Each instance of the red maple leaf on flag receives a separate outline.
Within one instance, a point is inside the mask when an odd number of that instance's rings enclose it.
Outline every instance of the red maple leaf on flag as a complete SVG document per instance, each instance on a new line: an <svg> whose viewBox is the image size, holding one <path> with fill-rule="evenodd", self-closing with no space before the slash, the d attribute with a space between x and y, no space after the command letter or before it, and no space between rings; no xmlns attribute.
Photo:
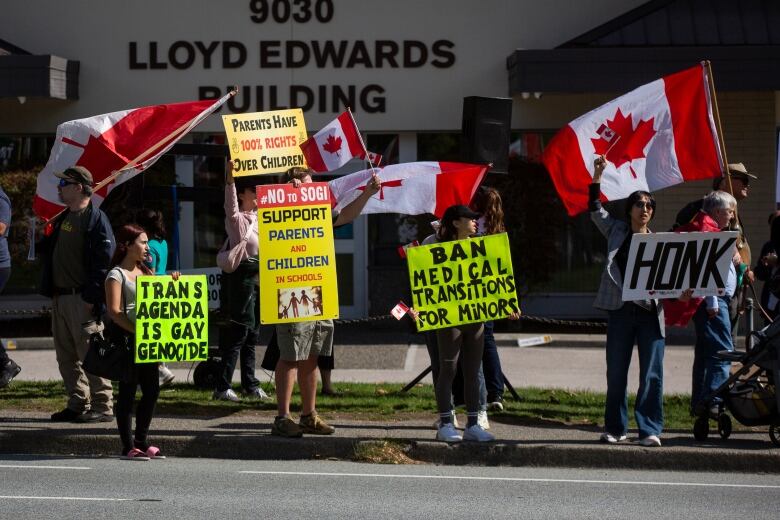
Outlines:
<svg viewBox="0 0 780 520"><path fill-rule="evenodd" d="M633 177L637 178L636 174L630 164L633 160L645 157L644 150L647 144L656 134L654 127L654 116L647 120L640 120L635 129L633 125L632 118L630 113L624 116L619 107L612 120L607 119L605 129L603 124L598 132L599 138L591 138L596 154L602 155L617 168L628 162Z"/></svg>
<svg viewBox="0 0 780 520"><path fill-rule="evenodd" d="M342 146L342 141L341 137L337 137L333 134L330 134L325 142L322 147L326 152L338 154Z"/></svg>

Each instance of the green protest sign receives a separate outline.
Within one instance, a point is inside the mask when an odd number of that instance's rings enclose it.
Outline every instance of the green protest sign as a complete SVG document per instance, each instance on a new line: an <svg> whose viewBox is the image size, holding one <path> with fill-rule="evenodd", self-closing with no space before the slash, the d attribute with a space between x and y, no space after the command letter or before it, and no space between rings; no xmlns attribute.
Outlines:
<svg viewBox="0 0 780 520"><path fill-rule="evenodd" d="M519 312L519 306L513 274L507 234L500 234L414 247L407 250L408 265L412 294L412 305L420 314L417 326L419 331L439 329L457 325L507 318L512 312Z"/></svg>
<svg viewBox="0 0 780 520"><path fill-rule="evenodd" d="M182 275L176 281L170 276L139 276L136 281L136 340L135 363L194 361L205 361L208 356L208 308L207 279L205 275Z"/></svg>

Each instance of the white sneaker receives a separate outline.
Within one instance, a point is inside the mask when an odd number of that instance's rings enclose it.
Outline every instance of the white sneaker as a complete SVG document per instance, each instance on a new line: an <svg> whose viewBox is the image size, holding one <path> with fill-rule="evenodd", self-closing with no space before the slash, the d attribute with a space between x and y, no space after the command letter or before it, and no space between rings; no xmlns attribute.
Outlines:
<svg viewBox="0 0 780 520"><path fill-rule="evenodd" d="M163 364L159 364L159 384L160 388L166 387L166 386L170 385L175 378L175 376L170 369L169 369Z"/></svg>
<svg viewBox="0 0 780 520"><path fill-rule="evenodd" d="M614 444L618 443L627 439L627 436L624 434L617 437L607 432L601 433L600 440L601 442L610 444Z"/></svg>
<svg viewBox="0 0 780 520"><path fill-rule="evenodd" d="M242 390L242 394L247 397L262 400L266 400L270 399L269 395L260 387L253 387L252 389L246 390L247 389Z"/></svg>
<svg viewBox="0 0 780 520"><path fill-rule="evenodd" d="M490 423L489 423L487 411L482 410L478 412L478 414L477 423L481 426L483 430L487 430L490 429Z"/></svg>
<svg viewBox="0 0 780 520"><path fill-rule="evenodd" d="M457 418L457 417L454 411L451 412L452 416L452 423L455 428L459 428L459 424ZM441 424L441 420L437 419L432 427L437 430L440 428Z"/></svg>
<svg viewBox="0 0 780 520"><path fill-rule="evenodd" d="M236 393L231 389L228 389L222 392L216 391L212 394L212 399L217 400L225 400L235 402L240 402L240 399Z"/></svg>
<svg viewBox="0 0 780 520"><path fill-rule="evenodd" d="M645 447L661 447L661 441L659 437L655 435L650 435L639 440L639 444Z"/></svg>
<svg viewBox="0 0 780 520"><path fill-rule="evenodd" d="M440 441L449 442L459 442L463 440L460 434L452 423L445 423L439 427L437 432L436 439Z"/></svg>
<svg viewBox="0 0 780 520"><path fill-rule="evenodd" d="M486 431L485 431L479 424L466 428L462 439L468 441L483 442L487 442L494 441L495 439L494 435Z"/></svg>

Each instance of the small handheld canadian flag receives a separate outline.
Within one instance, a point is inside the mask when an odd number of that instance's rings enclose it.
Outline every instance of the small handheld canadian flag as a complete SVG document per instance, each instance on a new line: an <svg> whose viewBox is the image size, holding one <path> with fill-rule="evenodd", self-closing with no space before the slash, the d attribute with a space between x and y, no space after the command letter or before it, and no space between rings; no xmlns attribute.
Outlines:
<svg viewBox="0 0 780 520"><path fill-rule="evenodd" d="M313 136L299 145L309 167L316 172L324 172L338 169L354 157L364 157L365 153L358 129L350 111L348 110L329 123Z"/></svg>
<svg viewBox="0 0 780 520"><path fill-rule="evenodd" d="M365 159L371 163L374 167L378 167L380 164L382 160L382 155L368 150Z"/></svg>
<svg viewBox="0 0 780 520"><path fill-rule="evenodd" d="M413 247L420 246L419 241L416 240L408 244L401 246L399 246L397 250L399 255L402 259L405 259L407 255L406 252L408 248Z"/></svg>
<svg viewBox="0 0 780 520"><path fill-rule="evenodd" d="M397 305L391 310L391 314L398 320L400 320L409 312L409 308L403 301L399 301Z"/></svg>

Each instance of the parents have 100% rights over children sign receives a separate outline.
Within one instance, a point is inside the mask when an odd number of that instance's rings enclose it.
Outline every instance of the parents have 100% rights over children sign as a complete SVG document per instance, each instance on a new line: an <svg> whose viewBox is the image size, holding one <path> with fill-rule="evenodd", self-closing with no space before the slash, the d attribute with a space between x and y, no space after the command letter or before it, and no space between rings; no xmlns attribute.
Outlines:
<svg viewBox="0 0 780 520"><path fill-rule="evenodd" d="M291 167L304 167L306 163L299 145L308 138L301 108L284 110L222 116L234 171L233 175L237 177L251 175L275 173L285 171Z"/></svg>
<svg viewBox="0 0 780 520"><path fill-rule="evenodd" d="M327 183L306 183L297 188L289 184L257 186L259 249L260 319L263 324L332 319L338 317L339 309L330 192Z"/></svg>

